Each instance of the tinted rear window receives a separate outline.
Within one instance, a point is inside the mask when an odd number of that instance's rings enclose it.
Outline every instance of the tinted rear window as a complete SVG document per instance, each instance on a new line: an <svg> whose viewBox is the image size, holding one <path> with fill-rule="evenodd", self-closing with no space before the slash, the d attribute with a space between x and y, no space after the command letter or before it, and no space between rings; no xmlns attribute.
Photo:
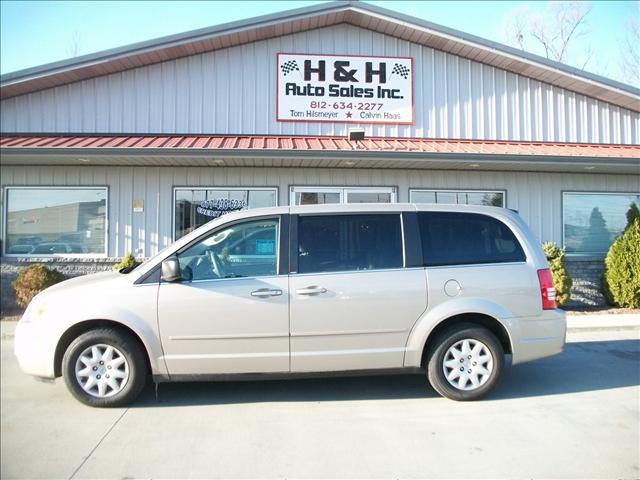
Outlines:
<svg viewBox="0 0 640 480"><path fill-rule="evenodd" d="M526 257L521 246L510 228L497 219L485 215L449 212L420 212L418 216L422 243L424 263L427 266L441 266L445 265L517 262L525 261Z"/></svg>
<svg viewBox="0 0 640 480"><path fill-rule="evenodd" d="M298 226L298 273L306 273L341 271L351 271L396 268L403 267L400 215L395 214L386 215L342 215L300 216Z"/></svg>

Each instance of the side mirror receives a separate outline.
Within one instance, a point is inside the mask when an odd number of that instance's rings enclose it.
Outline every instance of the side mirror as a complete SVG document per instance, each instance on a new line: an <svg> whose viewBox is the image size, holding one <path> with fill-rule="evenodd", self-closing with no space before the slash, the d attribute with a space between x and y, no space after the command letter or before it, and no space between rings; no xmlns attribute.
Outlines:
<svg viewBox="0 0 640 480"><path fill-rule="evenodd" d="M162 280L169 282L174 282L182 279L181 271L179 262L177 256L173 256L166 259L162 262Z"/></svg>

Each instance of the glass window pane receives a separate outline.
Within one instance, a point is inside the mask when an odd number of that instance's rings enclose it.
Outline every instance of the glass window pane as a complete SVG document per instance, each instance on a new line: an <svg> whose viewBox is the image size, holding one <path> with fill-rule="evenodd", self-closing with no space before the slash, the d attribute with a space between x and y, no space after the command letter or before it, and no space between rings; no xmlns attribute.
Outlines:
<svg viewBox="0 0 640 480"><path fill-rule="evenodd" d="M399 215L328 215L324 216L299 216L298 233L298 273L370 270L402 267L402 245Z"/></svg>
<svg viewBox="0 0 640 480"><path fill-rule="evenodd" d="M203 240L190 247L179 255L179 260L184 280L210 280L214 279L265 276L277 274L278 220L256 220L237 224L216 231Z"/></svg>
<svg viewBox="0 0 640 480"><path fill-rule="evenodd" d="M178 239L211 220L231 211L248 208L256 208L277 206L277 193L275 189L200 189L176 189L175 194L176 201L175 208L175 238Z"/></svg>
<svg viewBox="0 0 640 480"><path fill-rule="evenodd" d="M412 190L410 193L410 202L415 203L460 204L504 207L504 192L478 191L428 191Z"/></svg>
<svg viewBox="0 0 640 480"><path fill-rule="evenodd" d="M347 191L347 203L391 203L391 193L367 192L359 192Z"/></svg>
<svg viewBox="0 0 640 480"><path fill-rule="evenodd" d="M331 204L336 204L340 203L340 193L336 192L295 192L295 204L298 205Z"/></svg>
<svg viewBox="0 0 640 480"><path fill-rule="evenodd" d="M436 192L436 203L441 204L457 204L458 202L458 197L456 192Z"/></svg>
<svg viewBox="0 0 640 480"><path fill-rule="evenodd" d="M494 218L484 215L449 212L422 212L418 213L425 265L430 266L514 262L524 262L526 258L521 246L511 230L506 225Z"/></svg>
<svg viewBox="0 0 640 480"><path fill-rule="evenodd" d="M640 194L599 194L565 193L563 199L564 245L568 253L603 255L607 252L615 237L623 231L627 224L626 213L633 202L640 206Z"/></svg>
<svg viewBox="0 0 640 480"><path fill-rule="evenodd" d="M419 203L436 204L436 196L435 192L431 191L410 191L410 203Z"/></svg>
<svg viewBox="0 0 640 480"><path fill-rule="evenodd" d="M107 192L105 188L37 188L9 188L7 192L7 213L6 218L7 226L6 253L11 254L51 255L58 254L105 254Z"/></svg>

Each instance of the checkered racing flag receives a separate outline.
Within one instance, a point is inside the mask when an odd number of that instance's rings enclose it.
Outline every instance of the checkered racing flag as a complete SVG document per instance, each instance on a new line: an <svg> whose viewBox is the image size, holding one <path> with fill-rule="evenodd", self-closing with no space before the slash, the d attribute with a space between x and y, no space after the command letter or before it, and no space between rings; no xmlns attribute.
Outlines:
<svg viewBox="0 0 640 480"><path fill-rule="evenodd" d="M299 68L297 63L296 60L290 60L280 65L280 67L284 75L285 76L291 72L295 71L299 71Z"/></svg>
<svg viewBox="0 0 640 480"><path fill-rule="evenodd" d="M409 79L408 78L410 71L411 70L407 67L403 65L396 63L395 62L392 72L392 74L396 74L401 76L405 79Z"/></svg>

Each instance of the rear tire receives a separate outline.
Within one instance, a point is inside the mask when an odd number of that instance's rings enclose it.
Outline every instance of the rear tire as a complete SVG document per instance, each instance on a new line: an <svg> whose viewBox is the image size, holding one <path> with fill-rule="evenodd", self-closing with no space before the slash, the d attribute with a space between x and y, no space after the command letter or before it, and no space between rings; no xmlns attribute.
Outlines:
<svg viewBox="0 0 640 480"><path fill-rule="evenodd" d="M501 344L494 334L488 329L471 324L458 324L446 330L431 343L428 356L427 373L430 384L441 395L452 400L465 401L475 400L484 396L494 389L500 378L504 363L504 352Z"/></svg>
<svg viewBox="0 0 640 480"><path fill-rule="evenodd" d="M146 361L140 346L131 336L116 329L104 328L91 330L77 337L68 347L63 357L62 372L67 387L73 396L82 403L94 407L120 407L133 402L140 394L146 384Z"/></svg>

